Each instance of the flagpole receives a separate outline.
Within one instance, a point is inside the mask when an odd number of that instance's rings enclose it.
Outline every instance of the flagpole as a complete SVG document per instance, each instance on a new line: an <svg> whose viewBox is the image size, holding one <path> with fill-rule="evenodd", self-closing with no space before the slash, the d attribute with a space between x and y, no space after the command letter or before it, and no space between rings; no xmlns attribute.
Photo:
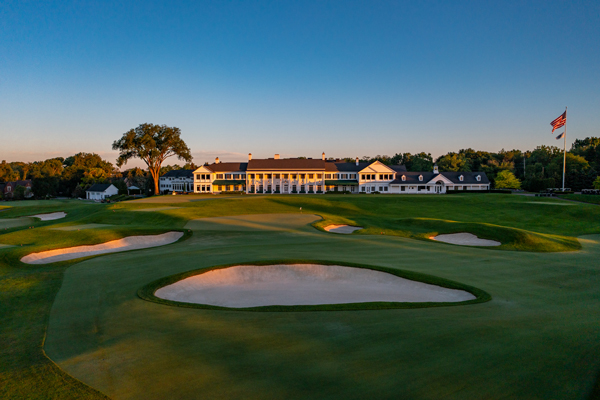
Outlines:
<svg viewBox="0 0 600 400"><path fill-rule="evenodd" d="M563 167L562 186L562 190L564 193L565 189L565 181L566 161L566 144L567 124L567 106L565 109L565 121L564 142L564 148Z"/></svg>

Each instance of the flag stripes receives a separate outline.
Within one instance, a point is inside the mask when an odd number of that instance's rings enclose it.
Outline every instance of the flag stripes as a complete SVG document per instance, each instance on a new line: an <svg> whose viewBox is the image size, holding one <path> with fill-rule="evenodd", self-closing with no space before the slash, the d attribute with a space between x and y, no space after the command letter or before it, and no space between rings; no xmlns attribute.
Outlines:
<svg viewBox="0 0 600 400"><path fill-rule="evenodd" d="M566 123L566 111L550 123L551 126L553 127L552 132L553 132L557 129L563 127Z"/></svg>

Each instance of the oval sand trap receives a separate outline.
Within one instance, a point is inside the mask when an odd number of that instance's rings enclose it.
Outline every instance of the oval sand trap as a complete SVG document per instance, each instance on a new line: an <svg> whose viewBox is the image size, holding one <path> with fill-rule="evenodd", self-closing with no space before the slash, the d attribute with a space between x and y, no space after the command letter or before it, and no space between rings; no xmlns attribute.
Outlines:
<svg viewBox="0 0 600 400"><path fill-rule="evenodd" d="M470 233L462 232L464 233L447 234L439 235L431 238L431 239L442 242L460 245L475 246L499 246L502 244L497 241L477 238L479 237Z"/></svg>
<svg viewBox="0 0 600 400"><path fill-rule="evenodd" d="M132 236L117 240L107 242L102 244L78 246L68 248L51 250L38 253L33 253L26 256L21 259L22 262L30 264L45 264L95 255L155 247L170 244L175 242L183 236L183 232L169 232L160 235Z"/></svg>
<svg viewBox="0 0 600 400"><path fill-rule="evenodd" d="M357 230L364 229L361 227L352 226L346 225L329 225L323 228L328 232L343 234L350 234Z"/></svg>
<svg viewBox="0 0 600 400"><path fill-rule="evenodd" d="M64 212L54 212L56 213L39 214L35 215L31 215L30 217L42 219L40 220L44 221L55 220L60 219L66 217L67 214Z"/></svg>
<svg viewBox="0 0 600 400"><path fill-rule="evenodd" d="M155 293L156 297L173 301L239 308L274 305L308 305L376 302L458 302L476 299L474 295L462 290L451 289L406 279L380 271L335 265L296 264L292 265L267 265L261 266L243 265L214 270L187 278L159 289Z"/></svg>

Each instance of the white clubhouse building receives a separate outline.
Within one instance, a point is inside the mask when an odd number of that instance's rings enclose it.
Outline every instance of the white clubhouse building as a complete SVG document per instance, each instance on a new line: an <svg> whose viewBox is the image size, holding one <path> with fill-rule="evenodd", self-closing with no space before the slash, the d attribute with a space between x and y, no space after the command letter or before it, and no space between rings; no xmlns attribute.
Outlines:
<svg viewBox="0 0 600 400"><path fill-rule="evenodd" d="M321 159L299 158L281 159L278 154L269 159L253 159L250 153L247 162L220 162L218 157L213 164L203 166L193 171L186 171L186 180L193 181L192 190L196 193L246 192L248 194L276 193L286 194L323 193L330 192L398 194L411 193L427 194L444 193L453 190L490 190L490 182L484 172L438 172L436 165L433 172L407 172L404 165L386 165L378 161L370 162L347 162L336 160L326 160L324 152ZM191 192L189 185L181 185L181 191ZM165 176L165 180L161 178L165 185L169 177ZM168 188L161 185L161 191Z"/></svg>

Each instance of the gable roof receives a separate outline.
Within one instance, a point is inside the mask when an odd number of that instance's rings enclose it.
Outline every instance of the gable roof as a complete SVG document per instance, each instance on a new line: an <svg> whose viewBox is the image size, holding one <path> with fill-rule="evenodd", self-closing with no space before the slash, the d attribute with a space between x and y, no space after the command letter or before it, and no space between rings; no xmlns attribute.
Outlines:
<svg viewBox="0 0 600 400"><path fill-rule="evenodd" d="M162 177L181 178L193 178L193 170L182 169L180 170L172 170L168 172L161 176L162 179Z"/></svg>
<svg viewBox="0 0 600 400"><path fill-rule="evenodd" d="M326 162L324 160L316 159L301 159L294 158L290 159L254 159L249 161L247 169L249 171L278 170L325 170L325 166Z"/></svg>
<svg viewBox="0 0 600 400"><path fill-rule="evenodd" d="M326 161L325 164L325 171L330 172L358 172L370 164L367 162L360 162L357 166L355 162L344 162Z"/></svg>
<svg viewBox="0 0 600 400"><path fill-rule="evenodd" d="M439 174L435 174L432 172L399 172L395 180L390 183L394 185L401 184L415 184L422 185L426 184L436 177L440 175L455 184L490 184L489 180L484 172L440 172ZM418 179L420 175L424 176L422 182ZM463 181L458 180L460 175L464 177ZM479 181L475 178L479 175L481 176L481 180ZM402 176L406 177L405 181L402 180Z"/></svg>
<svg viewBox="0 0 600 400"><path fill-rule="evenodd" d="M396 179L389 184L393 185L398 184L411 184L424 185L436 176L433 172L409 172L403 171L405 172L400 172L396 175ZM424 180L420 181L419 178L422 174ZM406 176L406 180L402 181L402 176Z"/></svg>
<svg viewBox="0 0 600 400"><path fill-rule="evenodd" d="M218 163L214 163L204 167L214 172L243 172L247 170L248 166L248 162L222 162Z"/></svg>
<svg viewBox="0 0 600 400"><path fill-rule="evenodd" d="M111 184L95 184L86 190L86 192L103 192L107 190L110 186L114 186Z"/></svg>
<svg viewBox="0 0 600 400"><path fill-rule="evenodd" d="M439 172L444 176L456 184L489 184L490 182L485 172ZM476 178L479 174L481 176L481 180L477 182ZM459 178L462 174L464 178L463 181L460 181Z"/></svg>

